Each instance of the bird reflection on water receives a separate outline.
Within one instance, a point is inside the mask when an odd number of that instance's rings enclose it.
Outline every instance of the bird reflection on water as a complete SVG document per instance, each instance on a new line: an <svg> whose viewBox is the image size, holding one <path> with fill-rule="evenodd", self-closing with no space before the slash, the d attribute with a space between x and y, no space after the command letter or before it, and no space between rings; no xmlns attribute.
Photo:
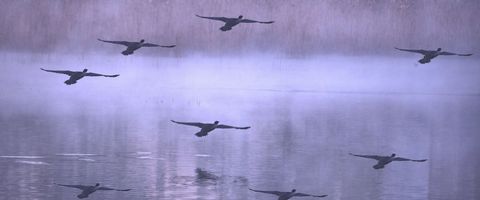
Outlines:
<svg viewBox="0 0 480 200"><path fill-rule="evenodd" d="M246 177L240 176L217 175L212 172L205 170L201 168L195 168L195 176L176 176L169 180L175 185L182 186L210 186L220 184L234 184L240 186L248 186L248 180Z"/></svg>

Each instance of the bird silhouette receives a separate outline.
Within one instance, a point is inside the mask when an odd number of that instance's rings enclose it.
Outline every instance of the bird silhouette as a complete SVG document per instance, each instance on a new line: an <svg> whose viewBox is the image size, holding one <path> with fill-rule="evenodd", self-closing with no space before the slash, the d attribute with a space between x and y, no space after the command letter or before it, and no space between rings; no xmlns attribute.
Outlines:
<svg viewBox="0 0 480 200"><path fill-rule="evenodd" d="M242 15L238 16L238 18L217 17L209 17L197 15L195 16L206 19L221 21L225 23L220 29L222 31L228 31L232 29L235 26L241 23L252 23L271 24L275 22L273 21L259 21L247 19L244 19Z"/></svg>

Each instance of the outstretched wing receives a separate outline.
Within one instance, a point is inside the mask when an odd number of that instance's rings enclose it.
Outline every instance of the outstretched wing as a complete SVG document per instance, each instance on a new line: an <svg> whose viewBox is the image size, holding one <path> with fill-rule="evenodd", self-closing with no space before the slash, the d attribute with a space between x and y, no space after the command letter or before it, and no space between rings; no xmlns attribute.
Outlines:
<svg viewBox="0 0 480 200"><path fill-rule="evenodd" d="M119 75L120 74L111 75L107 75L95 73L88 72L90 73L86 73L85 76L96 76L111 77L118 77Z"/></svg>
<svg viewBox="0 0 480 200"><path fill-rule="evenodd" d="M108 43L116 44L125 45L123 46L128 46L133 44L136 42L121 41L113 41L98 39L100 41Z"/></svg>
<svg viewBox="0 0 480 200"><path fill-rule="evenodd" d="M106 187L101 187L97 189L100 190L108 190L123 191L129 191L132 189L117 189Z"/></svg>
<svg viewBox="0 0 480 200"><path fill-rule="evenodd" d="M248 19L245 19L241 20L241 23L258 23L267 24L271 24L275 22L273 21L257 21Z"/></svg>
<svg viewBox="0 0 480 200"><path fill-rule="evenodd" d="M87 189L91 186L77 185L71 185L59 184L55 183L53 184L65 187L78 188L76 189L85 190Z"/></svg>
<svg viewBox="0 0 480 200"><path fill-rule="evenodd" d="M41 68L40 69L44 71L56 73L65 74L70 76L74 74L76 72L65 70L49 70Z"/></svg>
<svg viewBox="0 0 480 200"><path fill-rule="evenodd" d="M403 49L395 47L395 49L402 51L410 52L419 53L424 55L429 53L432 51L422 50L407 49Z"/></svg>
<svg viewBox="0 0 480 200"><path fill-rule="evenodd" d="M231 18L221 17L208 17L197 15L196 16L198 17L208 19L221 21L225 22L229 22L227 21Z"/></svg>
<svg viewBox="0 0 480 200"><path fill-rule="evenodd" d="M184 125L195 126L201 128L205 126L206 125L208 125L203 123L189 122L179 122L172 120L171 121L175 123Z"/></svg>
<svg viewBox="0 0 480 200"><path fill-rule="evenodd" d="M298 196L303 197L307 196L316 197L325 197L329 195L313 195L301 193L295 193L294 196Z"/></svg>
<svg viewBox="0 0 480 200"><path fill-rule="evenodd" d="M450 55L465 56L470 56L474 54L460 54L448 52L442 51L444 52L440 52L439 55Z"/></svg>
<svg viewBox="0 0 480 200"><path fill-rule="evenodd" d="M374 155L360 155L349 153L350 155L360 157L367 158L371 159L380 160L384 157L380 156Z"/></svg>
<svg viewBox="0 0 480 200"><path fill-rule="evenodd" d="M160 45L149 43L145 43L141 45L143 46L141 47L157 47L172 48L176 46L177 45L164 45L166 46Z"/></svg>
<svg viewBox="0 0 480 200"><path fill-rule="evenodd" d="M250 188L248 189L255 192L264 193L271 194L275 195L280 196L286 193L287 192L273 191L269 191L255 190Z"/></svg>
<svg viewBox="0 0 480 200"><path fill-rule="evenodd" d="M221 124L219 125L215 128L226 129L248 129L251 127L240 127L225 125Z"/></svg>
<svg viewBox="0 0 480 200"><path fill-rule="evenodd" d="M419 162L423 162L427 161L427 159L423 159L419 160L409 159L400 157L396 157L395 159L394 157L394 161L410 161Z"/></svg>

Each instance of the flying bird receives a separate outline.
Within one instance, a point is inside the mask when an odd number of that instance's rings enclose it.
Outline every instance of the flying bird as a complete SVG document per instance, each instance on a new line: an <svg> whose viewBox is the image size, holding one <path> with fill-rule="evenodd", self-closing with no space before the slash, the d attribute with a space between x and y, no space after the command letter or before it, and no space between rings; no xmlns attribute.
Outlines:
<svg viewBox="0 0 480 200"><path fill-rule="evenodd" d="M314 195L302 193L297 193L295 188L290 192L271 191L253 190L255 189L248 189L255 192L271 194L278 196L278 200L287 200L294 197L325 197L329 195Z"/></svg>
<svg viewBox="0 0 480 200"><path fill-rule="evenodd" d="M105 190L124 191L129 191L132 189L116 189L102 186L101 187L99 183L97 183L93 186L79 185L68 185L53 183L56 185L62 186L65 187L69 187L79 189L83 191L78 195L77 196L79 199L88 198L89 195L97 191L101 190Z"/></svg>
<svg viewBox="0 0 480 200"><path fill-rule="evenodd" d="M111 41L99 39L97 40L108 43L124 45L128 48L121 53L126 56L129 55L133 54L134 52L135 51L143 47L155 47L172 48L176 46L177 45L166 45L166 46L149 43L145 43L145 40L143 39L139 41L141 42L137 42L119 41Z"/></svg>
<svg viewBox="0 0 480 200"><path fill-rule="evenodd" d="M215 121L212 125L212 123L206 123L186 122L179 122L172 120L171 121L178 124L193 126L200 128L201 130L195 134L198 138L199 137L207 136L209 132L210 132L218 128L219 129L248 129L251 127L241 127L231 126L227 125L219 124L219 121Z"/></svg>
<svg viewBox="0 0 480 200"><path fill-rule="evenodd" d="M252 23L271 24L275 22L273 21L257 21L248 19L244 19L242 15L241 15L237 18L216 17L208 17L197 15L195 16L206 19L221 21L225 23L226 24L219 29L223 31L228 31L232 29L235 26L241 23Z"/></svg>
<svg viewBox="0 0 480 200"><path fill-rule="evenodd" d="M107 75L89 72L88 71L87 73L88 69L84 69L83 71L77 71L59 70L49 70L41 68L40 67L41 70L49 72L56 73L64 74L70 76L70 78L64 82L65 84L70 85L75 84L76 82L84 77L88 76L93 77L99 76L108 77L115 77L119 76L119 74L111 75Z"/></svg>
<svg viewBox="0 0 480 200"><path fill-rule="evenodd" d="M377 160L377 164L372 167L375 169L381 169L385 167L385 165L386 165L394 161L408 161L419 162L423 162L427 161L427 159L417 160L404 158L400 157L396 157L396 154L391 154L391 156L387 156L369 155L360 155L349 153L350 155L360 157L372 159Z"/></svg>
<svg viewBox="0 0 480 200"><path fill-rule="evenodd" d="M395 49L402 51L418 53L422 54L424 56L422 59L418 60L419 63L424 64L428 63L434 58L440 55L449 55L466 56L470 56L474 54L460 54L443 51L441 50L443 49L439 48L436 50L421 50L407 49L403 49L395 47Z"/></svg>

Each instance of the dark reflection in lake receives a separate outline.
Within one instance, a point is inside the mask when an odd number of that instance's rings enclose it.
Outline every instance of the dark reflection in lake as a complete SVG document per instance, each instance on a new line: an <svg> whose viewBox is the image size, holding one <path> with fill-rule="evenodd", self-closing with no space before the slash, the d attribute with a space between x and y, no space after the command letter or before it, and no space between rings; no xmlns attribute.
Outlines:
<svg viewBox="0 0 480 200"><path fill-rule="evenodd" d="M7 90L14 96L2 93L0 156L0 199L30 200L37 199L74 199L79 190L54 186L53 183L74 184L93 184L97 182L116 188L134 188L128 192L103 191L92 194L91 199L117 200L146 199L275 199L271 196L249 192L247 188L288 191L294 188L305 193L330 195L325 199L392 200L419 199L479 199L480 165L478 141L480 99L477 95L387 94L337 93L189 88L138 87L140 82L125 88L126 83L113 80L82 80L74 87L64 86L62 80L53 78L36 83L18 83L5 75L3 81L11 84ZM250 130L216 130L203 139L195 137L193 128L173 125L169 119L210 122L217 120L229 124L252 125ZM404 162L392 163L382 170L372 170L373 161L350 157L349 152L364 154L397 154L404 157L430 159L423 163ZM126 74L126 80L135 80Z"/></svg>

